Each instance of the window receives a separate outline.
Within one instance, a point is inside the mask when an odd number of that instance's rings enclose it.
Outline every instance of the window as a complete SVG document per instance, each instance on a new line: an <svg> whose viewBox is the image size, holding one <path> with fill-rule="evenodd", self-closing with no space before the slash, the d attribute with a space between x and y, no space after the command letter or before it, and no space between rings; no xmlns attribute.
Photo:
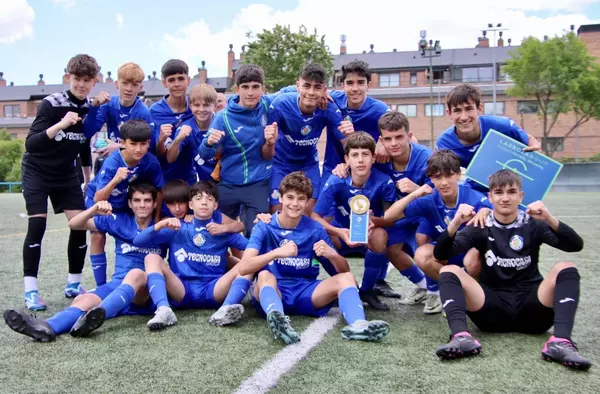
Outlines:
<svg viewBox="0 0 600 394"><path fill-rule="evenodd" d="M517 105L517 109L519 113L526 114L533 114L538 113L539 109L538 104L536 101L518 101Z"/></svg>
<svg viewBox="0 0 600 394"><path fill-rule="evenodd" d="M7 118L11 118L20 117L20 105L4 105L4 117Z"/></svg>
<svg viewBox="0 0 600 394"><path fill-rule="evenodd" d="M485 102L484 105L484 114L488 115L490 114L494 114L494 110L493 112L494 107L493 102ZM496 102L496 108L495 115L503 115L504 113L504 102Z"/></svg>
<svg viewBox="0 0 600 394"><path fill-rule="evenodd" d="M380 74L379 82L379 86L382 87L389 87L400 86L400 74L398 73L387 73L385 74Z"/></svg>
<svg viewBox="0 0 600 394"><path fill-rule="evenodd" d="M406 116L407 117L416 117L417 115L417 105L411 104L407 104L405 105L396 105L395 108L398 112L400 112Z"/></svg>
<svg viewBox="0 0 600 394"><path fill-rule="evenodd" d="M444 114L444 105L442 104L434 104L433 109L433 116L437 117L445 115ZM426 103L425 108L425 116L429 117L430 115L431 117L431 105Z"/></svg>
<svg viewBox="0 0 600 394"><path fill-rule="evenodd" d="M471 68L462 68L462 82L489 82L493 81L493 67L475 67Z"/></svg>
<svg viewBox="0 0 600 394"><path fill-rule="evenodd" d="M416 85L417 83L417 72L411 72L410 75L410 85Z"/></svg>
<svg viewBox="0 0 600 394"><path fill-rule="evenodd" d="M563 152L564 148L564 138L562 137L547 137L544 141L544 150L546 150L552 152Z"/></svg>

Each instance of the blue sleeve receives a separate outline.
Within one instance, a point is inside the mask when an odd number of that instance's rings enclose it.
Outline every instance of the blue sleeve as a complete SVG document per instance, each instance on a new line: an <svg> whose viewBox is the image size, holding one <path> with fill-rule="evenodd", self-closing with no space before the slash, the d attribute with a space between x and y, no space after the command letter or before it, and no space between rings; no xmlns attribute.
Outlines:
<svg viewBox="0 0 600 394"><path fill-rule="evenodd" d="M336 178L333 174L326 183L321 191L316 204L314 208L314 212L318 214L322 217L326 217L329 213L335 201L335 185L330 183Z"/></svg>
<svg viewBox="0 0 600 394"><path fill-rule="evenodd" d="M327 130L339 140L343 140L347 137L341 133L338 129L339 125L343 120L342 112L335 103L330 103L326 110L327 122L326 124Z"/></svg>
<svg viewBox="0 0 600 394"><path fill-rule="evenodd" d="M422 197L414 200L410 202L404 211L404 216L409 218L412 217L423 217L427 218L428 217L427 213L428 209L427 205L429 205L427 197Z"/></svg>
<svg viewBox="0 0 600 394"><path fill-rule="evenodd" d="M102 189L107 186L107 185L113 178L119 168L114 168L110 165L110 161L111 160L107 159L108 163L104 163L100 172L95 178L96 179L97 191Z"/></svg>
<svg viewBox="0 0 600 394"><path fill-rule="evenodd" d="M98 215L93 218L96 229L100 232L105 233L112 233L115 228L117 224L117 218L116 214L114 215L108 215L104 216Z"/></svg>
<svg viewBox="0 0 600 394"><path fill-rule="evenodd" d="M136 236L133 241L133 245L141 247L148 247L159 244L160 245L169 245L174 235L178 232L171 229L165 228L155 232L154 226L150 226L145 229L138 234Z"/></svg>
<svg viewBox="0 0 600 394"><path fill-rule="evenodd" d="M297 92L297 89L295 85L291 85L284 87L279 90L279 93L293 93Z"/></svg>
<svg viewBox="0 0 600 394"><path fill-rule="evenodd" d="M239 233L235 233L230 236L230 242L229 246L234 249L242 250L246 249L249 242L248 239L247 239L240 234Z"/></svg>
<svg viewBox="0 0 600 394"><path fill-rule="evenodd" d="M384 202L394 202L396 198L396 188L394 183L391 179L383 186L382 190L383 194L382 198Z"/></svg>
<svg viewBox="0 0 600 394"><path fill-rule="evenodd" d="M258 222L253 228L249 242L247 244L246 249L255 249L260 253L262 249L266 233L266 230L264 229L265 225L263 222Z"/></svg>
<svg viewBox="0 0 600 394"><path fill-rule="evenodd" d="M453 148L451 144L449 143L448 138L446 132L443 132L438 138L436 142L436 150L451 149Z"/></svg>
<svg viewBox="0 0 600 394"><path fill-rule="evenodd" d="M87 115L84 122L84 134L87 138L91 138L95 133L101 130L106 121L107 112L108 104L104 104L98 107L91 106Z"/></svg>
<svg viewBox="0 0 600 394"><path fill-rule="evenodd" d="M279 109L278 101L274 101L270 106L269 108L268 115L268 119L267 124L271 124L274 122L280 123L280 121L282 117L282 115Z"/></svg>
<svg viewBox="0 0 600 394"><path fill-rule="evenodd" d="M152 182L155 187L159 190L163 189L164 184L164 180L163 173L162 169L157 159L153 158L152 163L148 170L149 170L152 177L153 177Z"/></svg>
<svg viewBox="0 0 600 394"><path fill-rule="evenodd" d="M493 207L491 203L487 197L482 194L481 195L480 200L475 204L474 209L476 212L480 210L482 208L488 208L493 210Z"/></svg>
<svg viewBox="0 0 600 394"><path fill-rule="evenodd" d="M527 133L517 125L518 124L511 119L507 119L510 123L510 136L526 145L528 145L529 139L529 137Z"/></svg>
<svg viewBox="0 0 600 394"><path fill-rule="evenodd" d="M323 240L331 247L335 250L337 250L337 249L333 244L329 235L323 227L321 227L319 231L319 238Z"/></svg>

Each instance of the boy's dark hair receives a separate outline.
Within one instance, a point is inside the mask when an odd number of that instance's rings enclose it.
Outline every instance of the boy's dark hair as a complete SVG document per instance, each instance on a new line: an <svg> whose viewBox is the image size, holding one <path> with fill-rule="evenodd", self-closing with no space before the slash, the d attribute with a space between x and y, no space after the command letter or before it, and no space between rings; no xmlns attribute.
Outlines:
<svg viewBox="0 0 600 394"><path fill-rule="evenodd" d="M309 178L301 171L297 171L289 174L284 177L279 186L279 192L281 196L290 191L294 191L300 194L305 195L308 199L312 198L313 192L313 186Z"/></svg>
<svg viewBox="0 0 600 394"><path fill-rule="evenodd" d="M154 201L156 201L158 190L155 186L150 183L146 181L134 181L129 185L127 195L128 193L128 200L132 199L134 193L137 192L144 194L151 194Z"/></svg>
<svg viewBox="0 0 600 394"><path fill-rule="evenodd" d="M264 72L262 68L256 65L252 64L242 64L239 68L235 73L235 85L238 86L244 83L257 82L263 85L264 83Z"/></svg>
<svg viewBox="0 0 600 394"><path fill-rule="evenodd" d="M326 82L327 77L325 69L319 64L310 63L303 66L299 73L299 77L307 81L318 83L322 84Z"/></svg>
<svg viewBox="0 0 600 394"><path fill-rule="evenodd" d="M342 83L346 80L347 75L353 73L366 78L369 83L371 80L371 71L368 64L366 62L358 60L354 60L342 66Z"/></svg>
<svg viewBox="0 0 600 394"><path fill-rule="evenodd" d="M435 151L428 161L426 172L426 177L431 177L435 175L441 175L448 176L461 173L461 165L460 158L453 151L446 149L443 150Z"/></svg>
<svg viewBox="0 0 600 394"><path fill-rule="evenodd" d="M180 203L186 203L189 201L189 197L190 187L188 183L183 180L179 179L175 179L168 182L163 186L162 191L163 200L165 204Z"/></svg>
<svg viewBox="0 0 600 394"><path fill-rule="evenodd" d="M189 68L187 64L183 61L179 59L170 59L162 66L161 70L162 80L172 75L181 74L189 75Z"/></svg>
<svg viewBox="0 0 600 394"><path fill-rule="evenodd" d="M205 193L210 196L214 197L217 202L218 200L218 190L214 182L208 181L199 181L193 185L190 189L188 197L189 197L189 200L192 200L194 196L201 195Z"/></svg>
<svg viewBox="0 0 600 394"><path fill-rule="evenodd" d="M491 191L494 189L503 188L506 186L516 186L520 191L522 187L522 179L518 174L511 170L506 169L502 169L490 175L488 179L489 189Z"/></svg>
<svg viewBox="0 0 600 394"><path fill-rule="evenodd" d="M152 132L152 128L146 121L142 120L131 120L123 123L119 131L122 140L125 141L129 139L134 142L145 142L150 140Z"/></svg>
<svg viewBox="0 0 600 394"><path fill-rule="evenodd" d="M446 97L446 104L449 111L452 111L452 108L458 106L462 104L473 103L478 109L481 103L481 90L477 87L473 85L467 84L460 84L451 90Z"/></svg>
<svg viewBox="0 0 600 394"><path fill-rule="evenodd" d="M96 59L91 56L84 54L78 54L69 60L67 67L67 73L79 77L88 77L92 79L96 78L99 72L99 67Z"/></svg>
<svg viewBox="0 0 600 394"><path fill-rule="evenodd" d="M373 155L375 152L376 145L375 141L371 135L365 132L355 132L350 135L346 140L346 144L344 148L344 152L347 157L351 149L366 149L370 150Z"/></svg>
<svg viewBox="0 0 600 394"><path fill-rule="evenodd" d="M394 111L387 112L379 119L378 123L378 127L380 132L383 130L390 131L398 131L402 129L407 133L410 131L410 127L409 122L406 116L399 112L394 110Z"/></svg>

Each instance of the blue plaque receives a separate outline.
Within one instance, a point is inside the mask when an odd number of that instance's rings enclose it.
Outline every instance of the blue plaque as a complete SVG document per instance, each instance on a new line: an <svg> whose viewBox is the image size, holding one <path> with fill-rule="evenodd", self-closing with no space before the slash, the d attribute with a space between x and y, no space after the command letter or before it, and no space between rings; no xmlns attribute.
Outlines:
<svg viewBox="0 0 600 394"><path fill-rule="evenodd" d="M526 206L531 203L543 199L556 179L562 168L562 164L538 152L523 152L526 145L494 130L490 129L467 169L466 176L473 181L488 188L488 177L495 172L502 169L509 169L519 174L522 180L522 188L524 195L522 205Z"/></svg>
<svg viewBox="0 0 600 394"><path fill-rule="evenodd" d="M349 231L350 235L350 242L355 243L368 244L369 216L369 212L370 202L366 196L362 195L356 195L350 200L349 204L351 212L350 215L350 227Z"/></svg>

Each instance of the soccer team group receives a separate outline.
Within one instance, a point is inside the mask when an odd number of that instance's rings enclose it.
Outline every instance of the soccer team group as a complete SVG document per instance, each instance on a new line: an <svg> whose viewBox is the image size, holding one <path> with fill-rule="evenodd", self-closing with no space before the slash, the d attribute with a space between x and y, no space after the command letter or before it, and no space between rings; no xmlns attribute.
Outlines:
<svg viewBox="0 0 600 394"><path fill-rule="evenodd" d="M399 298L402 305L424 305L424 314L445 313L451 333L449 342L436 349L437 357L448 359L479 354L482 346L468 331L467 315L481 331L543 333L554 326L553 334L542 347L542 358L586 370L592 363L580 355L571 338L579 296L579 273L573 262L558 262L544 279L537 268L541 243L569 252L581 251L584 241L571 227L555 218L539 200L522 209L521 177L508 169L491 174L487 187L461 180L461 167L467 167L487 133L492 129L524 143L527 151L539 150L539 142L508 118L482 115L481 92L469 84L458 85L446 97L446 108L454 124L440 135L434 151L416 142L406 116L367 94L372 75L366 63L355 60L342 67L342 91L327 91L327 72L318 64L306 64L299 72L296 84L266 95L262 68L249 64L241 65L234 75L234 95L227 100L206 83L190 87L189 68L182 60L168 60L161 69L162 81L169 93L149 108L139 99L145 74L136 63L126 63L118 69L117 96L102 92L88 99L98 73L97 61L88 55L77 55L68 62L70 89L44 98L28 135L22 165L23 193L29 218L23 249L25 301L28 310L46 310L37 285L42 240L46 229L48 197L56 213L65 213L70 231L68 246L69 275L64 292L74 302L45 321L13 308L4 312L5 323L13 330L45 343L64 333L83 338L101 326L106 319L124 315L155 314L146 324L151 331L177 324L175 309L215 309L209 321L219 326L234 324L244 316L243 300L249 291L254 309L265 319L272 335L289 345L301 341L288 316L293 315L323 316L338 305L347 324L342 330L343 339L377 341L388 335L389 323L379 320L367 320L363 304L380 311L391 309L380 297ZM350 242L351 200L359 194L370 200L368 243ZM385 280L390 264L415 286L402 297ZM91 232L90 259L97 288L87 292L80 283L87 250L87 232ZM113 277L107 283L106 233L115 239L115 265ZM364 273L359 286L344 255L364 255ZM323 170L318 161L317 144L324 128L327 135ZM73 162L80 156L86 185L82 190ZM326 279L318 280L320 266L329 274ZM101 158L92 166L91 149ZM106 139L99 131L106 125Z"/></svg>

